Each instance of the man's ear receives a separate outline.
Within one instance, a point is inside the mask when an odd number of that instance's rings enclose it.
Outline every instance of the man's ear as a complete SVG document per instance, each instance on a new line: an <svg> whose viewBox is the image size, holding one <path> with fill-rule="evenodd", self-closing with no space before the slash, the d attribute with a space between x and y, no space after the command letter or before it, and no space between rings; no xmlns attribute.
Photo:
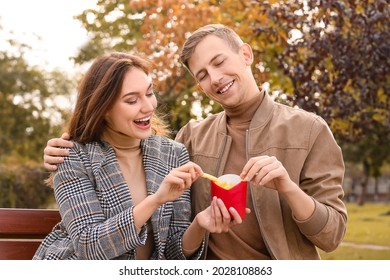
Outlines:
<svg viewBox="0 0 390 280"><path fill-rule="evenodd" d="M249 44L245 43L240 47L240 53L243 57L245 61L245 62L248 66L252 64L254 59L253 58L253 54L252 49Z"/></svg>

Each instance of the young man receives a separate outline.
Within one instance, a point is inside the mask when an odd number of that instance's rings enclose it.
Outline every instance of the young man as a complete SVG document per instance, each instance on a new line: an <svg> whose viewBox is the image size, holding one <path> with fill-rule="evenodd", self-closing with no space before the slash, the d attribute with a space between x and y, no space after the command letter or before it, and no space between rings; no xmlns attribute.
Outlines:
<svg viewBox="0 0 390 280"><path fill-rule="evenodd" d="M202 89L209 98L221 104L225 111L198 121L191 121L179 131L176 140L185 144L189 152L191 161L201 166L203 171L218 176L229 173L238 174L249 183L247 206L251 211L242 223L231 227L228 232L208 234L205 259L320 259L316 247L326 251L334 251L343 239L346 230L347 216L346 208L342 200L343 196L342 184L344 173L344 165L341 151L325 121L314 114L279 104L273 101L268 94L258 87L251 70L253 59L251 47L242 41L234 31L222 25L216 24L202 27L193 33L184 44L180 59L198 82ZM210 204L210 192L209 181L199 178L191 188L193 215L197 214ZM51 139L45 151L45 165L50 171L61 159L53 156L66 156L66 150L61 152L53 146L69 146L60 139ZM230 219L223 222L230 225Z"/></svg>

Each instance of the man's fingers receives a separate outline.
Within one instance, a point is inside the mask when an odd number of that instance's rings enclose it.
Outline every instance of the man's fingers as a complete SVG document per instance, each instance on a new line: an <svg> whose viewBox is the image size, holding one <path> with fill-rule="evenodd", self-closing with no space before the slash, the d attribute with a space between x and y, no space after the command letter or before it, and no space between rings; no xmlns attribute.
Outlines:
<svg viewBox="0 0 390 280"><path fill-rule="evenodd" d="M55 171L57 170L57 166L56 165L52 165L47 163L44 163L44 166L46 170L51 171Z"/></svg>
<svg viewBox="0 0 390 280"><path fill-rule="evenodd" d="M73 146L73 142L71 142L71 141L59 138L52 138L54 139L50 139L47 143L47 146L50 147L55 147L72 148Z"/></svg>
<svg viewBox="0 0 390 280"><path fill-rule="evenodd" d="M70 139L70 135L66 132L61 135L61 139L68 140Z"/></svg>
<svg viewBox="0 0 390 280"><path fill-rule="evenodd" d="M44 156L53 157L62 157L69 156L69 154L70 154L68 149L59 148L55 147L51 147L47 146L44 150Z"/></svg>

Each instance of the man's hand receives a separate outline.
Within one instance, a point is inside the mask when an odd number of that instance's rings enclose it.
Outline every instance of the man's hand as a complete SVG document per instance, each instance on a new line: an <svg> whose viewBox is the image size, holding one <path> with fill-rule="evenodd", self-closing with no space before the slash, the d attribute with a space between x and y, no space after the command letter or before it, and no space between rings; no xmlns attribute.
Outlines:
<svg viewBox="0 0 390 280"><path fill-rule="evenodd" d="M73 144L70 140L69 141L70 137L68 133L63 133L61 137L62 138L56 138L50 139L47 143L47 145L44 150L44 167L49 171L55 171L57 168L57 164L63 162L65 156L69 156L69 151L68 149L73 147Z"/></svg>
<svg viewBox="0 0 390 280"><path fill-rule="evenodd" d="M277 190L285 199L290 207L294 216L298 220L306 220L312 215L315 209L315 205L313 199L307 194L296 184L291 179L287 171L280 161L278 161L276 157L262 156L258 156L250 159L244 167L240 176L243 180L250 181L255 186L261 185L268 188Z"/></svg>
<svg viewBox="0 0 390 280"><path fill-rule="evenodd" d="M289 191L292 184L295 185L291 180L286 170L280 161L276 157L264 156L260 156L251 158L244 167L242 172L240 176L243 180L250 181L254 185L262 185L269 188L274 189L282 193Z"/></svg>

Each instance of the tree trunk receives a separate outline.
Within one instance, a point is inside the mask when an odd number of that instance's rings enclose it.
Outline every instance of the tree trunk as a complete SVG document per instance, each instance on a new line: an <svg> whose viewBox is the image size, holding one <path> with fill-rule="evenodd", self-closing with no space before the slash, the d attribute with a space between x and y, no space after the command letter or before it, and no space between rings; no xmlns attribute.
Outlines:
<svg viewBox="0 0 390 280"><path fill-rule="evenodd" d="M377 202L379 201L379 177L375 177L374 186L374 201Z"/></svg>
<svg viewBox="0 0 390 280"><path fill-rule="evenodd" d="M363 166L364 176L363 178L361 187L362 187L360 195L359 195L357 204L360 206L363 206L365 202L367 190L367 187L369 178L370 170L370 166L367 160L364 160L363 162Z"/></svg>

